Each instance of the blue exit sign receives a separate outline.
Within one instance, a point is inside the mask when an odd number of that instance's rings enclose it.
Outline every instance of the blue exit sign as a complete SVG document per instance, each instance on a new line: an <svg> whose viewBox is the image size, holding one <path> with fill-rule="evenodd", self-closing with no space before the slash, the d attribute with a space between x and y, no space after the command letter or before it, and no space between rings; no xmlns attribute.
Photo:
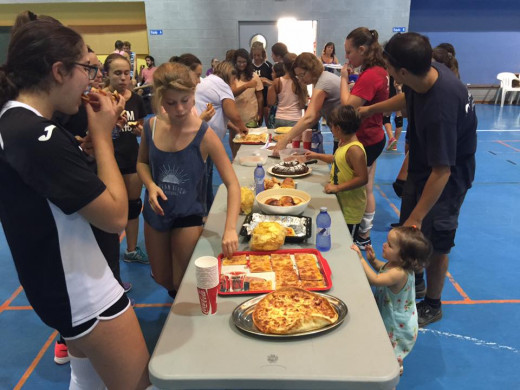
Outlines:
<svg viewBox="0 0 520 390"><path fill-rule="evenodd" d="M406 32L406 27L393 27L393 32L396 33L402 33Z"/></svg>
<svg viewBox="0 0 520 390"><path fill-rule="evenodd" d="M150 35L163 35L163 31L162 29L158 29L152 30L151 28L150 33Z"/></svg>

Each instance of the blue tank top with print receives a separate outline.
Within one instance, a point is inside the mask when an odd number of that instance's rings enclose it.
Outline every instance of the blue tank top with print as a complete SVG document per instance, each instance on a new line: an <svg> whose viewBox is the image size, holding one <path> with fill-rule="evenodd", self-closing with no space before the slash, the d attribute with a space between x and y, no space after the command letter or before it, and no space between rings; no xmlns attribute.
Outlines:
<svg viewBox="0 0 520 390"><path fill-rule="evenodd" d="M166 152L157 148L154 142L154 136L156 120L153 121L153 130L150 126L151 120L145 122L144 131L148 142L149 164L153 181L161 188L168 199L165 201L159 198L159 202L164 211L164 216L160 216L154 213L149 204L148 192L146 190L143 214L144 219L153 227L157 225L165 226L165 220L173 220L177 218L194 215L201 216L205 215L205 194L206 188L205 164L200 151L200 145L209 125L203 121L195 137L187 147L175 152Z"/></svg>

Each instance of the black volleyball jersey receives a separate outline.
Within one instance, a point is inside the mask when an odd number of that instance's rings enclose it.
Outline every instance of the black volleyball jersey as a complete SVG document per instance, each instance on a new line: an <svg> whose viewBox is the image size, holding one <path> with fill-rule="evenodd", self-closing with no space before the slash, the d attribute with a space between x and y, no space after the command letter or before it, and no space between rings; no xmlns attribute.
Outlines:
<svg viewBox="0 0 520 390"><path fill-rule="evenodd" d="M75 327L95 317L107 309L124 292L106 262L103 234L94 233L93 228L77 211L98 197L106 188L102 181L93 173L88 161L71 134L55 123L42 117L35 109L22 103L10 101L6 104L0 115L0 218L14 261L20 281L32 306L45 323L52 327L61 322L67 322Z"/></svg>

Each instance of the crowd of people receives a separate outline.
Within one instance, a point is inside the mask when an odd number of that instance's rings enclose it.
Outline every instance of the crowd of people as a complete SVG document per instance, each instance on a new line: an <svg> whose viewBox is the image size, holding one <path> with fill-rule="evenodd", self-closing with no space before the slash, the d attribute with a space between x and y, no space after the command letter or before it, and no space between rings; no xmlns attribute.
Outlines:
<svg viewBox="0 0 520 390"><path fill-rule="evenodd" d="M213 201L212 178L215 166L227 189L227 212L221 250L228 257L238 249L237 222L240 206L240 186L222 142L228 132L233 155L238 151L232 138L260 125L292 128L275 146L273 153L312 138L313 147L306 157L331 163L330 181L323 191L336 194L369 282L377 287L377 301L400 366L415 342L418 328L442 318L441 295L457 227L458 213L474 178L477 120L471 95L460 81L453 47L447 43L433 49L426 37L415 33L396 34L382 47L377 32L361 26L347 34L344 45L347 62L339 74L326 71L324 64L339 64L334 43L328 41L319 57L311 53L291 53L281 41L271 46L272 65L263 44L255 41L249 49L229 50L223 62L214 57L203 79L203 63L192 53L181 54L158 66L151 55L145 57L146 65L137 70L137 57L129 42L118 41L102 65L81 36L52 17L26 12L20 14L13 27L6 62L0 69L0 179L12 185L0 188L0 218L22 285L33 308L43 322L60 332L61 341L56 344L57 363L71 362L71 389L96 388L126 389L150 387L147 368L149 355L127 292L132 284L121 281L119 269L119 235L125 230L127 247L122 260L151 264L151 275L174 299ZM394 150L403 126L403 116L408 119L405 162L397 180L403 184L400 222L391 230L383 247L384 262L376 260L370 236L376 209L373 191L377 159L385 149ZM324 117L335 139L333 154L325 154L319 124ZM140 212L144 218L145 251L137 245ZM388 128L390 113L395 113L396 132ZM415 306L415 299L421 295L425 298ZM365 250L370 266L364 259L361 250Z"/></svg>

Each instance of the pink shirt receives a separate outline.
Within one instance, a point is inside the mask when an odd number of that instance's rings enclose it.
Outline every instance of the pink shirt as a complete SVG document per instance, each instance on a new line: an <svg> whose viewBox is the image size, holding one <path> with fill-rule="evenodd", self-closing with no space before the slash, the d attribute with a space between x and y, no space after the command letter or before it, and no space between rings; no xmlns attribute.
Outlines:
<svg viewBox="0 0 520 390"><path fill-rule="evenodd" d="M282 77L278 80L280 80L280 91L278 94L278 107L276 113L276 118L279 119L294 121L298 121L302 116L302 110L300 106L298 95L295 94L292 89L293 83L291 79L286 79Z"/></svg>
<svg viewBox="0 0 520 390"><path fill-rule="evenodd" d="M150 68L143 68L142 72L141 70L141 75L143 83L144 84L152 84L153 82L153 74L157 68L158 67L154 67Z"/></svg>

